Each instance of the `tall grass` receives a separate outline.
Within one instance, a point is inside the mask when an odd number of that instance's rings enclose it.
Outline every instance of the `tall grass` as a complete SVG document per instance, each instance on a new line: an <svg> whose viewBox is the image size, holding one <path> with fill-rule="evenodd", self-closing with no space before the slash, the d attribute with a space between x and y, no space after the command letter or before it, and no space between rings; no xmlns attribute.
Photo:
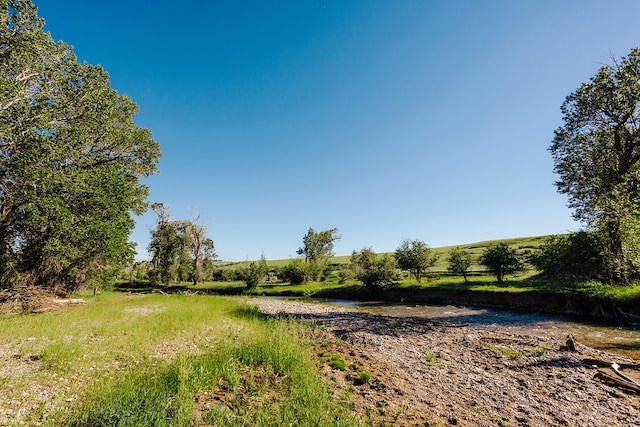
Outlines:
<svg viewBox="0 0 640 427"><path fill-rule="evenodd" d="M309 344L301 334L302 326L266 318L237 300L216 297L163 295L128 296L107 294L92 300L89 304L52 313L0 317L0 339L22 371L13 374L0 370L0 425L42 424L49 426L183 426L204 424L215 425L357 425L340 402L334 401L328 388L321 379L314 355L309 353Z"/></svg>

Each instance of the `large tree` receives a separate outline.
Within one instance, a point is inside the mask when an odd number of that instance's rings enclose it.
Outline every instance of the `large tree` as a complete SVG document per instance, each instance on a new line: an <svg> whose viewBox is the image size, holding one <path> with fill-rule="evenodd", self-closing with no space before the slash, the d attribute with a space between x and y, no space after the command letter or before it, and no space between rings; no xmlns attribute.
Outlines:
<svg viewBox="0 0 640 427"><path fill-rule="evenodd" d="M559 192L568 195L570 207L575 209L574 216L589 228L602 234L605 245L604 255L608 278L612 282L624 281L637 274L640 263L640 146L640 47L633 48L629 55L600 68L594 77L568 96L561 107L564 124L556 130L550 150L554 160L554 169L560 178L556 183Z"/></svg>
<svg viewBox="0 0 640 427"><path fill-rule="evenodd" d="M188 247L189 254L191 258L191 270L192 268L191 280L194 286L203 281L204 277L204 266L208 261L212 261L216 257L213 240L207 236L207 224L199 222L199 215L186 223L185 231L185 235Z"/></svg>
<svg viewBox="0 0 640 427"><path fill-rule="evenodd" d="M155 172L161 150L148 130L137 127L133 120L138 110L133 101L111 89L108 75L101 67L79 63L70 46L53 40L50 34L44 31L44 21L37 16L37 9L30 0L0 0L0 277L3 287L42 286L68 292L87 282L96 273L111 269L132 258L133 248L128 239L134 224L131 214L144 212L147 189L138 179Z"/></svg>
<svg viewBox="0 0 640 427"><path fill-rule="evenodd" d="M308 265L306 268L308 274L315 280L327 269L329 259L335 255L333 250L334 246L334 242L340 239L339 230L334 228L317 232L310 227L307 233L303 238L303 246L297 250L297 254L303 256Z"/></svg>
<svg viewBox="0 0 640 427"><path fill-rule="evenodd" d="M199 215L195 216L193 220L172 220L169 207L161 203L155 203L151 206L157 216L157 224L155 229L151 230L151 239L148 249L152 256L152 266L151 277L154 281L169 285L172 280L177 279L181 281L189 279L196 285L204 279L204 266L216 256L212 239L207 236L207 225L199 222Z"/></svg>
<svg viewBox="0 0 640 427"><path fill-rule="evenodd" d="M439 257L425 242L419 239L407 240L402 241L400 245L395 251L394 256L397 261L398 267L413 274L417 281L420 283L424 272L435 265Z"/></svg>
<svg viewBox="0 0 640 427"><path fill-rule="evenodd" d="M303 246L298 249L297 253L304 256L305 261L313 263L322 261L334 256L333 248L334 246L334 242L340 239L339 231L337 228L316 232L313 228L309 227L307 234L303 238Z"/></svg>

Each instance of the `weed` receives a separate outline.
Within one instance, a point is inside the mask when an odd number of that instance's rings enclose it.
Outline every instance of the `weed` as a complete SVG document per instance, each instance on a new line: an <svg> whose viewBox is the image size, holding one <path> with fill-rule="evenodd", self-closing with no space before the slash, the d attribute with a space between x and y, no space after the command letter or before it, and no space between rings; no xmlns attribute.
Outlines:
<svg viewBox="0 0 640 427"><path fill-rule="evenodd" d="M362 384L366 384L370 382L371 376L368 372L364 371L358 373L359 379L361 383Z"/></svg>
<svg viewBox="0 0 640 427"><path fill-rule="evenodd" d="M531 350L532 355L536 357L540 357L546 354L546 353L550 348L548 344L546 343L542 343L537 347Z"/></svg>
<svg viewBox="0 0 640 427"><path fill-rule="evenodd" d="M436 366L437 362L437 356L433 351L429 350L425 353L425 355L426 359L429 366Z"/></svg>
<svg viewBox="0 0 640 427"><path fill-rule="evenodd" d="M510 358L515 358L519 357L523 355L523 352L519 350L514 350L510 348L498 346L488 346L487 348L493 351L504 355Z"/></svg>
<svg viewBox="0 0 640 427"><path fill-rule="evenodd" d="M341 370L342 371L346 370L346 363L344 362L339 354L333 354L329 356L329 364L332 368Z"/></svg>

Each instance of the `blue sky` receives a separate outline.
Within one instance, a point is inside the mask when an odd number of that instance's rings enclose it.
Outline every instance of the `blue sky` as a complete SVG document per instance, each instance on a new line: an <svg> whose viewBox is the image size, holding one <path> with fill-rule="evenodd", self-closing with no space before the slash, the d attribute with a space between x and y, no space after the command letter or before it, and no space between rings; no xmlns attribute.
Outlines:
<svg viewBox="0 0 640 427"><path fill-rule="evenodd" d="M80 60L102 65L110 74L112 86L139 105L138 125L149 128L164 151L158 174L144 181L150 188L150 201L169 204L174 218L189 218L196 210L207 223L220 258L228 260L293 257L307 229L339 228L343 237L334 248L340 256L370 245L376 252L393 251L404 238L420 238L433 247L504 238L560 233L577 229L565 197L556 193L549 147L555 129L561 124L560 106L565 97L613 57L623 56L640 43L640 2L635 0L587 1L426 1L347 1L138 1L34 0L53 37L73 45ZM143 257L156 218L150 213L138 218L132 237Z"/></svg>

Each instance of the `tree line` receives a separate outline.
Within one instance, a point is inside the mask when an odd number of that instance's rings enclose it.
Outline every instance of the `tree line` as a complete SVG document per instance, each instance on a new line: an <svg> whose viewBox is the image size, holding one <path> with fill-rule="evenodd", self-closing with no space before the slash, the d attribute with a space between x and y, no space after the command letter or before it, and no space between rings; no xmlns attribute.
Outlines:
<svg viewBox="0 0 640 427"><path fill-rule="evenodd" d="M441 256L420 239L404 239L393 254L377 254L369 246L353 252L347 266L339 266L331 263L331 258L335 256L333 243L341 238L338 228L320 231L310 227L302 239L303 245L296 251L299 257L292 259L284 266L277 268L269 266L264 255L257 261L243 263L235 269L216 267L213 241L206 236L206 226L187 220L171 220L167 207L159 203L152 206L158 217L156 228L151 231L152 238L148 248L152 258L148 267L138 279L147 280L160 284L168 285L173 281L183 282L190 281L195 285L205 281L244 281L249 289L256 287L262 281L281 281L296 285L308 282L324 281L337 271L339 283L356 279L369 289L380 288L401 280L403 270L420 283ZM502 283L505 276L524 269L525 262L517 254L515 250L504 243L499 243L488 247L476 261L468 251L458 248L452 249L447 256L448 270L453 274L462 275L466 283L472 263L477 262L496 276L498 282Z"/></svg>

